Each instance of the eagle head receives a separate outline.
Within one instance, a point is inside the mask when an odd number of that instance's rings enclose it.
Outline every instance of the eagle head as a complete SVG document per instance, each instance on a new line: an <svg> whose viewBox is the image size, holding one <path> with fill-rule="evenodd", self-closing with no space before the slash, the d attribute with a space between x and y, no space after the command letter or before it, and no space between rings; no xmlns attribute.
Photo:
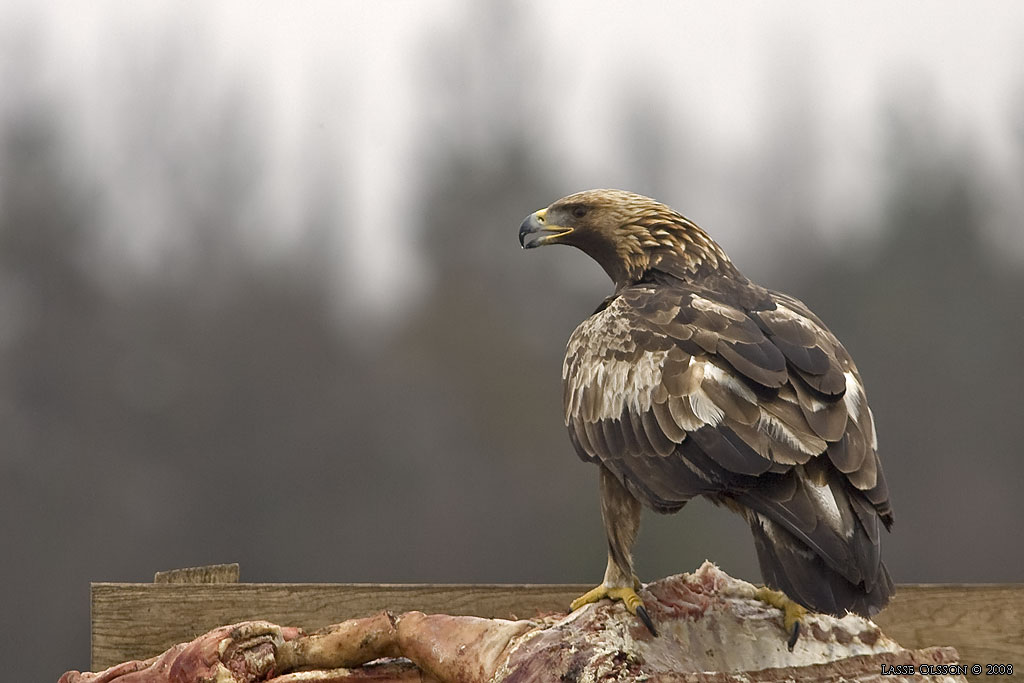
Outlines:
<svg viewBox="0 0 1024 683"><path fill-rule="evenodd" d="M638 281L651 269L659 269L681 277L690 277L703 269L717 269L730 263L723 250L699 227L671 208L649 197L621 190L599 189L580 192L567 196L528 216L520 226L519 239L524 249L550 244L567 244L579 248L600 264L617 286L622 287Z"/></svg>

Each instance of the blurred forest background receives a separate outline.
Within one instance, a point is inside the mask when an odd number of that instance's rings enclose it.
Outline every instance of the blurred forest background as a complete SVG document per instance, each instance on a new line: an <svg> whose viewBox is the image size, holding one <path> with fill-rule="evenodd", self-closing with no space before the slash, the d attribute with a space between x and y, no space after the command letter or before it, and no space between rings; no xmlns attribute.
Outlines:
<svg viewBox="0 0 1024 683"><path fill-rule="evenodd" d="M875 414L898 522L883 551L897 582L1024 581L1021 424L1024 353L1024 76L1001 119L1012 142L995 158L979 151L980 131L945 111L926 64L876 92L877 135L857 162L830 157L831 139L845 135L817 118L818 83L799 52L781 64L762 107L763 128L733 149L715 149L691 123L702 93L679 98L636 63L607 76L593 99L612 124L591 143L614 161L602 166L558 136L551 117L587 124L591 110L559 111L561 86L542 82L546 52L539 7L494 1L460 5L458 22L425 21L408 65L419 88L395 101L414 110L415 128L394 132L413 161L386 194L394 202L357 210L362 175L351 150L376 144L346 122L347 80L373 64L324 65L336 88L312 94L317 105L297 137L275 138L273 108L243 67L212 69L214 35L186 12L156 26L114 22L83 112L70 104L54 56L60 36L31 11L0 15L0 432L2 660L14 679L53 680L66 668L88 668L88 582L150 580L157 569L240 561L243 581L406 582L597 582L605 565L594 469L575 459L561 422L560 369L565 339L611 288L596 264L567 248L521 253L516 230L525 214L587 186L619 186L659 197L709 229L750 277L804 299L833 329L858 360ZM698 502L672 518L647 517L636 555L645 579L693 569L706 557L747 580L758 577L749 531L728 513ZM822 193L821 179L836 163L855 164L865 203Z"/></svg>

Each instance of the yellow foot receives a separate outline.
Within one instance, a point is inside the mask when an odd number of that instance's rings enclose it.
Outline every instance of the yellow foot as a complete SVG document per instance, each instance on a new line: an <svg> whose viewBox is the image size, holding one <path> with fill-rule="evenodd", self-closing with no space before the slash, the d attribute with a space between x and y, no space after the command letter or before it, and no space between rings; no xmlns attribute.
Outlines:
<svg viewBox="0 0 1024 683"><path fill-rule="evenodd" d="M786 632L790 634L787 644L790 651L792 651L798 639L802 620L807 614L806 608L787 597L784 593L762 586L755 593L755 598L767 604L783 611L783 621Z"/></svg>
<svg viewBox="0 0 1024 683"><path fill-rule="evenodd" d="M654 624L636 591L640 588L639 581L634 577L634 587L608 587L602 584L592 589L572 602L569 610L574 611L585 605L596 602L605 598L622 601L628 610L642 621L653 636L658 635Z"/></svg>

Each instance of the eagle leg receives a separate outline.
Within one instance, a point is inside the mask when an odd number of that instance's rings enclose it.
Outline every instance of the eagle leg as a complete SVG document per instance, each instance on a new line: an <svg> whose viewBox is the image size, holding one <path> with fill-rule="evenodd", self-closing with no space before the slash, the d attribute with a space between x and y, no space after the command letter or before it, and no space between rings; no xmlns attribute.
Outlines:
<svg viewBox="0 0 1024 683"><path fill-rule="evenodd" d="M792 651L799 637L801 621L807 614L806 608L787 597L784 593L764 586L757 589L754 597L758 600L783 611L783 622L784 628L790 635L787 643L788 649Z"/></svg>
<svg viewBox="0 0 1024 683"><path fill-rule="evenodd" d="M652 620L637 592L643 587L633 571L631 549L638 531L641 514L641 504L606 467L602 467L600 483L602 516L608 541L608 561L603 583L571 602L570 610L574 611L585 605L606 598L622 601L629 611L640 618L652 635L656 636L657 632Z"/></svg>

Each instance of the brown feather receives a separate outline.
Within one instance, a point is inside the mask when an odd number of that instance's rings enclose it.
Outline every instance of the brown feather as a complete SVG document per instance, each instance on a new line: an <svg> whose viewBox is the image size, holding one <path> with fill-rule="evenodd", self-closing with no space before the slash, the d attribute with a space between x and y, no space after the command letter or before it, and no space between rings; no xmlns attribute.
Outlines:
<svg viewBox="0 0 1024 683"><path fill-rule="evenodd" d="M677 423L665 402L656 402L652 404L651 413L655 416L660 430L667 438L676 443L683 441L686 437L687 432Z"/></svg>
<svg viewBox="0 0 1024 683"><path fill-rule="evenodd" d="M673 454L675 450L676 444L661 428L652 405L652 410L644 412L641 416L641 422L648 440L654 452L660 456L665 457ZM677 433L674 429L672 433Z"/></svg>
<svg viewBox="0 0 1024 683"><path fill-rule="evenodd" d="M600 423L583 420L583 426L586 432L587 441L591 446L594 453L603 461L608 461L616 455L609 449L604 436L604 431Z"/></svg>
<svg viewBox="0 0 1024 683"><path fill-rule="evenodd" d="M581 420L575 419L570 423L569 433L579 454L580 450L587 460L600 459L598 452L590 442L586 429Z"/></svg>
<svg viewBox="0 0 1024 683"><path fill-rule="evenodd" d="M840 397L825 396L815 391L806 385L801 374L791 379L790 383L796 393L801 411L813 432L823 439L830 442L838 441L846 430L848 415L846 404Z"/></svg>

